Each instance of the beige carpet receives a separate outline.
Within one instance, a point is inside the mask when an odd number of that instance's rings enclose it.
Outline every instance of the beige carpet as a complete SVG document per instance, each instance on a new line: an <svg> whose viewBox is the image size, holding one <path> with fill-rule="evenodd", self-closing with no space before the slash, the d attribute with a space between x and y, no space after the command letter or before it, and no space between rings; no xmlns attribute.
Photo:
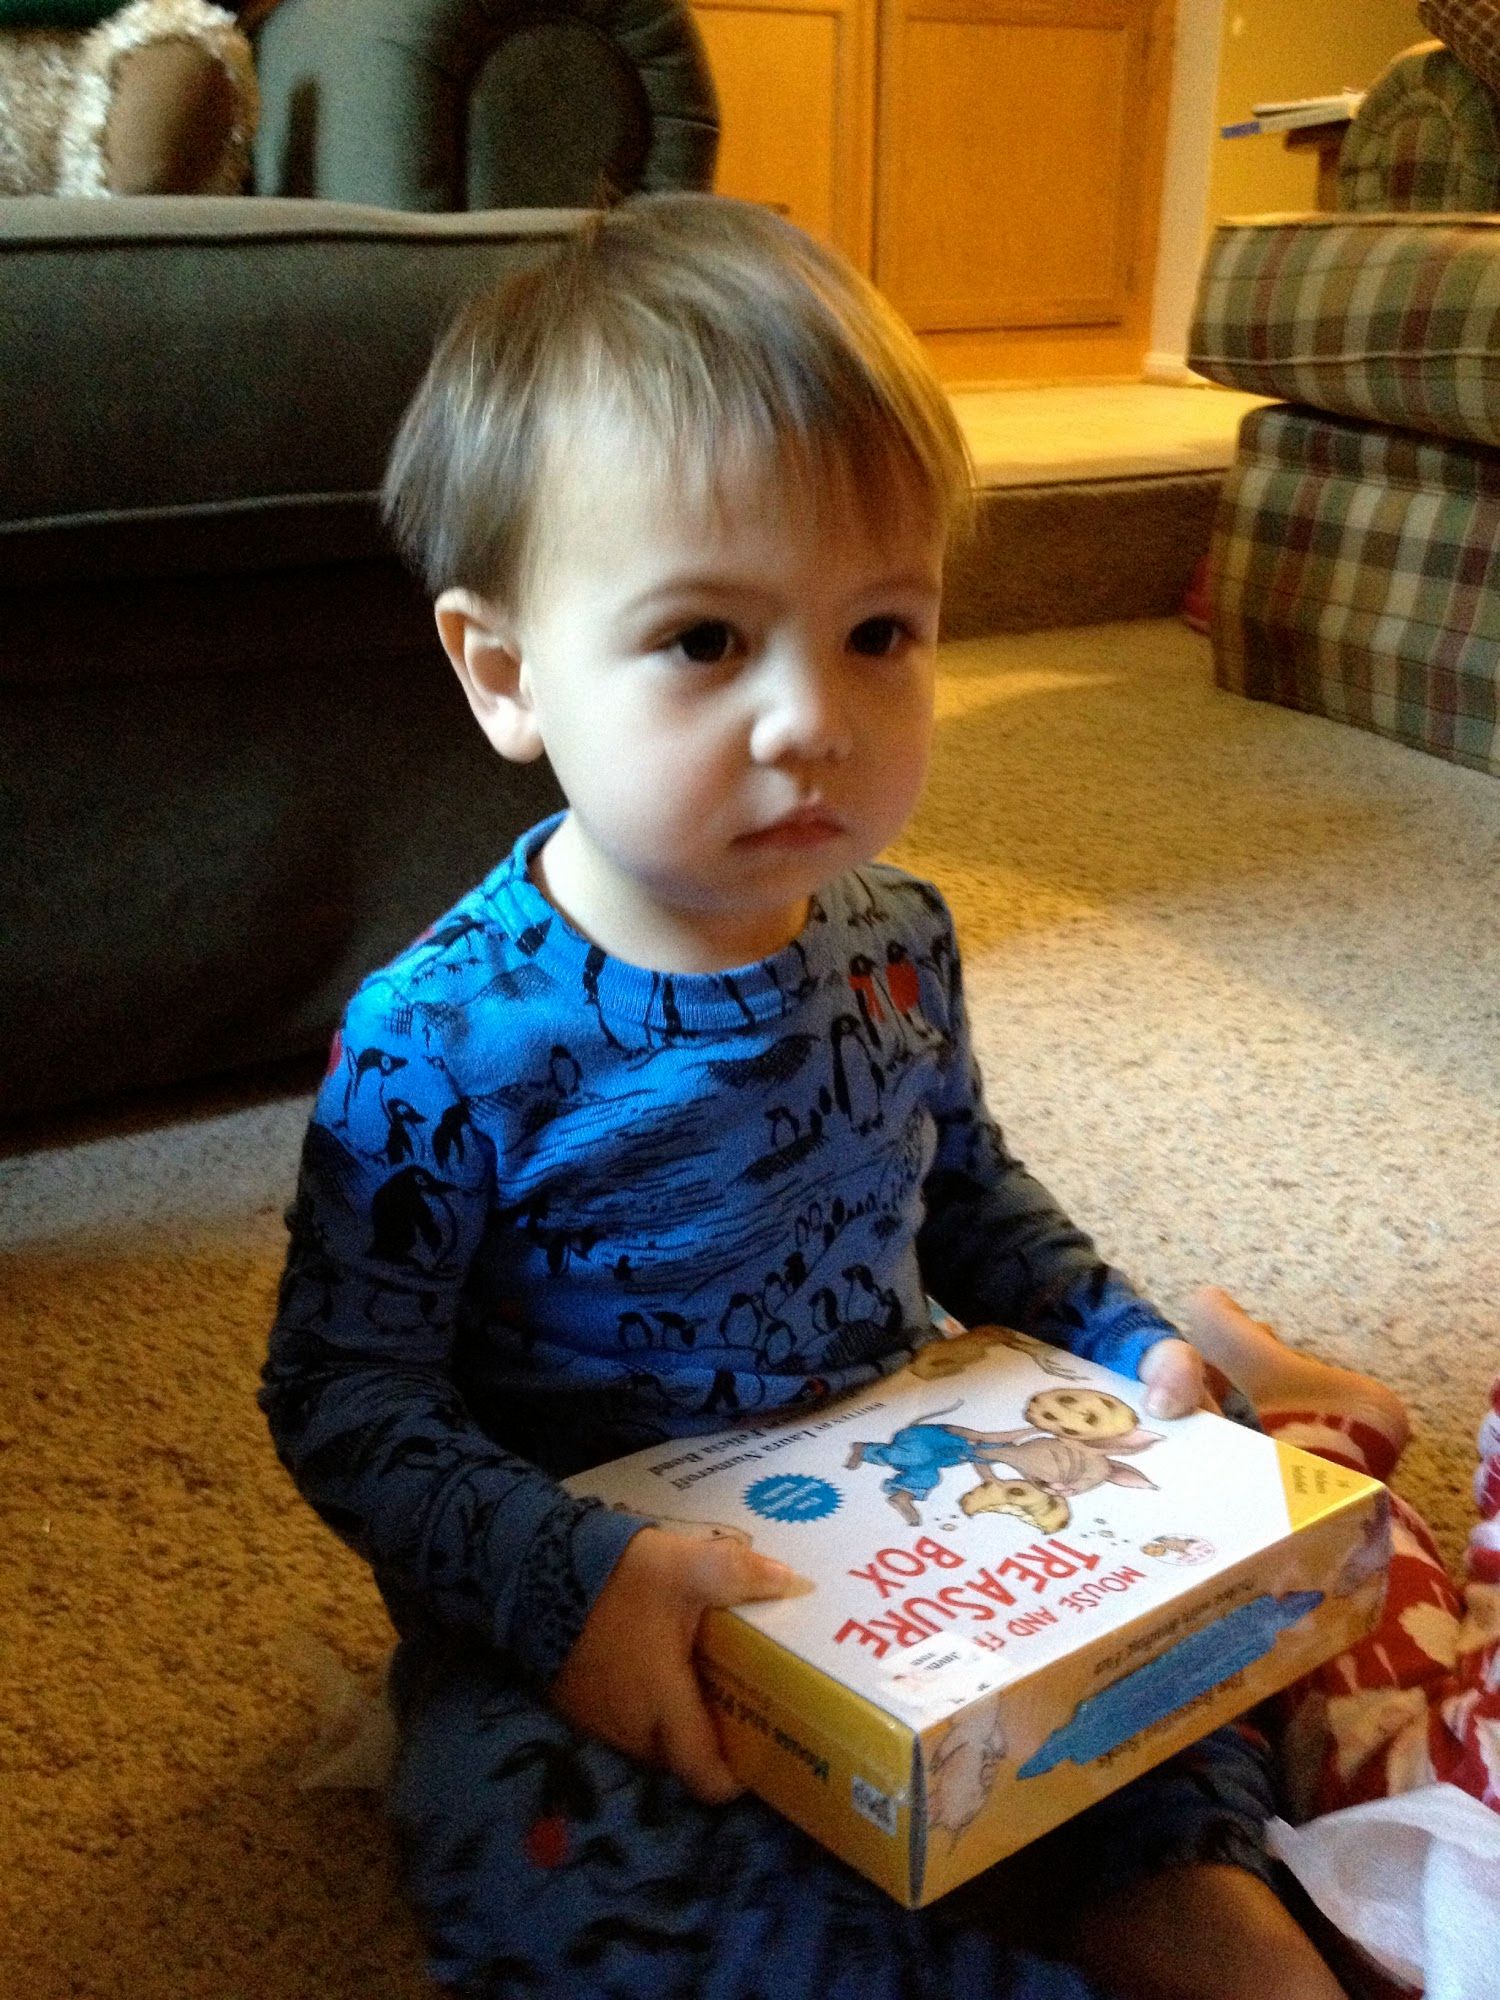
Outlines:
<svg viewBox="0 0 1500 2000"><path fill-rule="evenodd" d="M1403 1481L1457 1543L1481 1395L1500 1356L1500 784L1371 737L1214 691L1204 643L1170 622L967 642L947 648L934 783L900 858L943 879L958 913L990 1095L1015 1145L1115 1255L1169 1306L1200 1277L1224 1282L1300 1341L1382 1372L1410 1396L1419 1427ZM369 1798L295 1788L318 1702L305 1651L318 1640L356 1667L378 1658L384 1629L365 1575L289 1492L252 1404L307 1086L305 1078L169 1098L33 1132L0 1161L0 1293L6 1360L0 1398L4 1692L0 1702L0 1993L44 2000L417 2000L425 1989Z"/></svg>

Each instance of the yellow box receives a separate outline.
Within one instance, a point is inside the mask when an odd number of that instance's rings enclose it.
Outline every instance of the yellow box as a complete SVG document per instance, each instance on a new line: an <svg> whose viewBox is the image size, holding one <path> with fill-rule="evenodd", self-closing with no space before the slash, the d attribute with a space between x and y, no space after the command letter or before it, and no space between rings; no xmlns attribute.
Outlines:
<svg viewBox="0 0 1500 2000"><path fill-rule="evenodd" d="M956 1330L901 1372L815 1414L655 1447L570 1479L569 1488L685 1532L735 1534L813 1579L811 1595L704 1617L699 1661L730 1763L746 1785L910 1908L925 1905L1342 1650L1374 1625L1383 1597L1390 1542L1387 1494L1382 1485L1206 1412L1170 1423L1140 1417L1141 1384L1004 1329Z"/></svg>

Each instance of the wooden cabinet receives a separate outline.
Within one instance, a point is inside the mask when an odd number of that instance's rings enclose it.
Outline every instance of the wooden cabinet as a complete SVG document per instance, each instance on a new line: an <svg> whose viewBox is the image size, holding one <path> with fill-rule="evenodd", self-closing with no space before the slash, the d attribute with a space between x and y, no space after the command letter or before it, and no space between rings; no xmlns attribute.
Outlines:
<svg viewBox="0 0 1500 2000"><path fill-rule="evenodd" d="M877 0L695 0L694 14L705 40L720 100L721 140L716 186L720 192L769 204L815 235L838 246L867 274L873 266Z"/></svg>
<svg viewBox="0 0 1500 2000"><path fill-rule="evenodd" d="M943 376L954 382L1029 376L1135 373L1147 345L1170 70L1172 0L695 0L723 109L719 190L769 203L843 250L876 281L919 333Z"/></svg>

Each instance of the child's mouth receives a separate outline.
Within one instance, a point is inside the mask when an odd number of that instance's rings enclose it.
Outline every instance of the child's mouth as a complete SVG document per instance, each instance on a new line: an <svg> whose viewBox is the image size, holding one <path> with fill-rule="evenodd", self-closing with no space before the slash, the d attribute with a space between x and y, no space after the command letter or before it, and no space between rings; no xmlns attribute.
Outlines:
<svg viewBox="0 0 1500 2000"><path fill-rule="evenodd" d="M738 845L756 848L781 846L794 847L813 847L838 839L844 832L843 824L832 814L822 807L806 807L797 810L751 833L739 837Z"/></svg>

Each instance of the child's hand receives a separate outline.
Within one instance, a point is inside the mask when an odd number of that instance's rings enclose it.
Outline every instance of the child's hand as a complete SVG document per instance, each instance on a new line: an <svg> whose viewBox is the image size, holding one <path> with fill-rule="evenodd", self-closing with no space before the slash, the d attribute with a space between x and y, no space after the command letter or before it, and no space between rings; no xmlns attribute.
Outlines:
<svg viewBox="0 0 1500 2000"><path fill-rule="evenodd" d="M700 1540L652 1527L635 1534L595 1602L573 1648L550 1688L552 1704L571 1722L641 1761L668 1768L705 1804L727 1804L743 1790L723 1758L692 1659L698 1626L704 1609L804 1594L814 1586L791 1569L733 1540Z"/></svg>
<svg viewBox="0 0 1500 2000"><path fill-rule="evenodd" d="M1217 1404L1209 1391L1204 1362L1196 1349L1181 1338L1164 1337L1149 1348L1140 1363L1138 1373L1148 1390L1144 1408L1149 1415L1169 1419L1181 1417L1199 1409L1217 1409Z"/></svg>

